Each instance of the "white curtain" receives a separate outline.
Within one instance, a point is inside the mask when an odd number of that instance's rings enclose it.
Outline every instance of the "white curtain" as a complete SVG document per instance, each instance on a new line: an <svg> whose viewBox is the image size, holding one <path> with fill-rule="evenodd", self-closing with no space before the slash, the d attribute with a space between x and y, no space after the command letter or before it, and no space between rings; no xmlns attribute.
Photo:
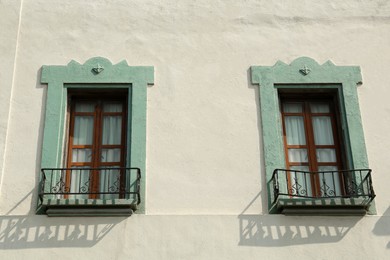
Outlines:
<svg viewBox="0 0 390 260"><path fill-rule="evenodd" d="M87 193L84 195L70 195L69 198L72 199L88 199L89 197L88 193L90 192L90 170L85 170L81 169L86 167L84 167L71 167L74 168L71 173L70 188L70 192L73 193Z"/></svg>
<svg viewBox="0 0 390 260"><path fill-rule="evenodd" d="M330 172L321 173L319 174L320 184L321 196L340 196L341 194L340 177L338 172L336 171L338 170L337 166L319 166L319 171L328 171Z"/></svg>
<svg viewBox="0 0 390 260"><path fill-rule="evenodd" d="M286 136L288 145L304 145L306 144L306 140L304 128L304 124L303 117L301 116L286 116L285 119Z"/></svg>
<svg viewBox="0 0 390 260"><path fill-rule="evenodd" d="M336 166L319 166L317 171L324 172L319 174L320 188L321 196L337 196L341 195L341 187L340 178L338 172L337 173L338 167ZM334 141L331 117L327 116L313 116L312 120L315 142L316 145L334 145ZM337 162L336 155L336 150L331 148L322 148L316 150L316 156L318 162L326 162L333 163ZM329 113L329 104L323 103L311 103L311 113Z"/></svg>
<svg viewBox="0 0 390 260"><path fill-rule="evenodd" d="M108 115L104 115L103 120L102 145L121 145L122 141L122 116ZM120 170L102 170L100 174L99 180L100 188L100 192L119 192L120 186ZM120 162L121 158L121 148L104 148L101 152L101 162ZM118 103L104 103L103 108L103 112L122 112L122 104ZM101 196L101 198L108 199L114 199L120 196L113 194L106 194Z"/></svg>
<svg viewBox="0 0 390 260"><path fill-rule="evenodd" d="M313 118L312 116L312 121L314 134L315 144L318 145L333 145L334 143L332 129L331 118L328 116L314 116Z"/></svg>
<svg viewBox="0 0 390 260"><path fill-rule="evenodd" d="M88 112L92 113L94 112L96 103L94 102L77 102L75 105L75 112Z"/></svg>
<svg viewBox="0 0 390 260"><path fill-rule="evenodd" d="M93 143L94 129L94 116L77 115L74 120L73 145L90 145ZM103 115L102 145L121 145L122 133L122 115ZM89 167L72 167L78 170L73 170L71 174L71 179L70 192L81 193L86 193L91 192L91 184L92 173L88 170L81 170ZM102 170L98 172L99 186L99 192L119 192L120 186L120 170ZM103 148L99 160L102 162L120 162L121 156L121 148ZM72 150L72 162L92 162L92 148L76 148ZM122 103L107 102L103 104L103 113L109 113L122 112ZM91 102L80 102L75 105L75 112L94 112L96 104ZM87 193L86 195L70 195L69 198L85 199L89 197ZM99 196L103 199L118 198L118 195L114 195L107 194Z"/></svg>
<svg viewBox="0 0 390 260"><path fill-rule="evenodd" d="M120 176L120 170L118 169L109 169L107 170L101 170L99 178L100 188L99 192L112 192L119 193L120 191L120 183L121 185ZM102 199L115 199L119 198L119 194L103 194L99 196Z"/></svg>
<svg viewBox="0 0 390 260"><path fill-rule="evenodd" d="M120 171L118 170L101 170L99 180L100 189L99 187L100 192L119 192L120 186ZM102 149L102 162L120 162L121 151L118 147L114 149ZM103 199L112 199L119 198L119 196L115 194L102 194L100 197Z"/></svg>
<svg viewBox="0 0 390 260"><path fill-rule="evenodd" d="M291 172L289 173L290 187L289 186L291 195L308 196L312 196L312 191L310 177L309 173L294 172L294 170L299 171L309 171L309 166L291 166L290 168ZM303 116L285 116L285 124L287 144L290 145L306 145L306 141L304 124L304 120ZM307 149L301 148L292 148L288 150L288 158L289 162L295 162L308 163L308 158ZM285 103L283 107L284 112L289 113L302 113L302 104L298 103Z"/></svg>
<svg viewBox="0 0 390 260"><path fill-rule="evenodd" d="M302 105L304 104L300 103L283 103L283 111L286 113L302 113L303 109Z"/></svg>
<svg viewBox="0 0 390 260"><path fill-rule="evenodd" d="M121 143L121 138L122 116L104 116L103 121L103 127L102 144L105 145L120 145Z"/></svg>
<svg viewBox="0 0 390 260"><path fill-rule="evenodd" d="M75 116L74 120L73 139L73 145L92 145L93 135L94 116ZM89 168L87 167L71 167L78 170L72 170L70 177L70 192L79 193L86 193L90 192L90 170L82 170L82 168ZM92 158L92 149L88 148L77 148L72 150L72 162L91 162ZM75 109L76 112L94 112L94 103L77 103ZM86 199L90 196L87 194L83 195L70 195L69 198L78 199Z"/></svg>
<svg viewBox="0 0 390 260"><path fill-rule="evenodd" d="M312 102L314 103L310 103L310 107L311 113L329 113L330 109L329 111L329 104L327 103L316 103Z"/></svg>
<svg viewBox="0 0 390 260"><path fill-rule="evenodd" d="M122 103L120 102L104 102L103 107L103 112L122 112Z"/></svg>
<svg viewBox="0 0 390 260"><path fill-rule="evenodd" d="M308 162L308 158L307 149L288 149L288 152L289 162Z"/></svg>
<svg viewBox="0 0 390 260"><path fill-rule="evenodd" d="M93 116L75 116L74 128L73 139L73 144L76 145L90 145L92 144L93 134L93 126L94 120Z"/></svg>
<svg viewBox="0 0 390 260"><path fill-rule="evenodd" d="M91 162L92 156L92 149L87 148L85 149L73 149L72 152L72 162Z"/></svg>
<svg viewBox="0 0 390 260"><path fill-rule="evenodd" d="M336 162L336 153L335 149L324 148L322 149L316 149L317 162Z"/></svg>
<svg viewBox="0 0 390 260"><path fill-rule="evenodd" d="M290 175L290 188L291 194L295 195L306 196L312 196L311 178L310 173L294 172L293 171L295 170L308 172L310 167L306 166L291 166L290 169L291 170Z"/></svg>

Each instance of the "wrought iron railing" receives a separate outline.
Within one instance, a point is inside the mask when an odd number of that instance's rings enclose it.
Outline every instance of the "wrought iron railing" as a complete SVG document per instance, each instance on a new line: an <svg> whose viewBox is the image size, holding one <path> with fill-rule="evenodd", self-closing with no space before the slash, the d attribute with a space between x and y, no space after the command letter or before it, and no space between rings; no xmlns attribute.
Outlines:
<svg viewBox="0 0 390 260"><path fill-rule="evenodd" d="M112 167L96 168L81 167L77 168L47 168L41 169L41 180L39 190L39 197L42 203L44 198L63 199L133 199L138 205L141 202L140 191L141 169L137 168L128 168Z"/></svg>
<svg viewBox="0 0 390 260"><path fill-rule="evenodd" d="M279 169L275 169L272 176L271 183L273 187L273 203L281 196L292 198L310 198L314 199L323 198L367 198L369 203L374 199L375 193L372 185L371 170L366 169L331 171L312 172L293 170Z"/></svg>

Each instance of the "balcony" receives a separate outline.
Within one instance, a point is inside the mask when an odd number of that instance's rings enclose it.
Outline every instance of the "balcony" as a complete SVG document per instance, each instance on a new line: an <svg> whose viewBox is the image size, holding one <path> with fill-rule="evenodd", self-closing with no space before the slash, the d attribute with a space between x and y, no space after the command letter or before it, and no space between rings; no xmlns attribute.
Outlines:
<svg viewBox="0 0 390 260"><path fill-rule="evenodd" d="M270 183L271 191L272 213L281 213L287 215L365 215L369 207L375 196L372 184L371 169L312 172L299 171L293 170L275 169Z"/></svg>
<svg viewBox="0 0 390 260"><path fill-rule="evenodd" d="M46 214L49 216L129 216L136 210L141 201L140 192L141 170L138 168L124 168L114 167L94 168L81 167L77 168L46 168L41 170L41 175L39 187L39 198L37 214Z"/></svg>

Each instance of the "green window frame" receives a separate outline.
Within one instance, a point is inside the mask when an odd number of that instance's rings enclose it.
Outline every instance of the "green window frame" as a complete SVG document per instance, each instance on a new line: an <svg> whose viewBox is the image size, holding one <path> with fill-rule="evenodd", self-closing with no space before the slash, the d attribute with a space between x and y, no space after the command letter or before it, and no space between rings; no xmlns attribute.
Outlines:
<svg viewBox="0 0 390 260"><path fill-rule="evenodd" d="M259 86L260 110L261 114L262 130L263 148L265 163L265 174L268 191L268 209L269 213L276 213L273 207L273 199L271 178L275 169L285 168L286 164L282 134L282 127L280 111L279 90L288 88L299 89L332 89L337 91L340 110L341 127L347 164L350 169L364 169L369 167L359 106L357 91L357 85L362 84L362 79L360 67L356 66L336 66L330 60L321 65L314 60L307 57L301 57L296 59L289 65L280 61L273 66L251 66L251 83ZM367 212L370 214L375 214L375 205L372 201Z"/></svg>
<svg viewBox="0 0 390 260"><path fill-rule="evenodd" d="M66 121L68 93L68 89L72 88L83 89L107 89L128 88L128 94L127 139L126 148L126 167L136 167L140 169L142 173L142 177L140 183L141 202L137 209L137 213L145 213L145 181L146 177L145 172L146 148L146 119L147 85L154 85L154 66L128 66L126 60L114 65L108 59L100 57L94 57L81 64L73 60L65 66L43 66L41 73L41 83L48 84L46 102L42 151L41 168L59 168L63 167L66 141ZM47 205L43 203L38 202L37 214L43 214Z"/></svg>

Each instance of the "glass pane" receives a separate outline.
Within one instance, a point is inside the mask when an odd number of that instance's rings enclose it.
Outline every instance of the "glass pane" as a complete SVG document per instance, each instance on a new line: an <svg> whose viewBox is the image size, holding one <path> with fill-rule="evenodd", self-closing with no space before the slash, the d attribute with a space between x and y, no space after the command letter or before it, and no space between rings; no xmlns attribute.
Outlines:
<svg viewBox="0 0 390 260"><path fill-rule="evenodd" d="M329 105L328 103L311 103L310 105L311 113L328 113L330 112Z"/></svg>
<svg viewBox="0 0 390 260"><path fill-rule="evenodd" d="M289 175L290 187L290 194L303 197L311 197L312 195L311 180L311 173L307 172L309 171L309 167L307 166L291 166L290 169L291 170ZM299 172L294 172L293 170L301 171L305 171L307 173Z"/></svg>
<svg viewBox="0 0 390 260"><path fill-rule="evenodd" d="M302 104L300 103L283 103L283 111L286 113L302 113Z"/></svg>
<svg viewBox="0 0 390 260"><path fill-rule="evenodd" d="M121 149L117 148L113 149L102 149L101 160L101 162L119 162L121 158Z"/></svg>
<svg viewBox="0 0 390 260"><path fill-rule="evenodd" d="M92 144L93 130L93 126L94 120L93 116L75 116L74 128L73 137L73 144L76 145L88 145Z"/></svg>
<svg viewBox="0 0 390 260"><path fill-rule="evenodd" d="M76 168L71 171L70 186L70 193L80 193L84 195L69 195L69 198L74 199L88 199L89 197L88 193L90 192L90 170L85 170L81 169L84 167L73 167Z"/></svg>
<svg viewBox="0 0 390 260"><path fill-rule="evenodd" d="M111 103L105 102L103 105L103 112L122 112L122 103L118 102L109 102Z"/></svg>
<svg viewBox="0 0 390 260"><path fill-rule="evenodd" d="M317 161L320 162L336 162L336 153L335 149L317 149L317 154L316 152L317 157Z"/></svg>
<svg viewBox="0 0 390 260"><path fill-rule="evenodd" d="M315 143L317 145L333 145L334 143L333 135L332 130L331 118L327 116L314 116L316 117L312 117L312 121L314 133Z"/></svg>
<svg viewBox="0 0 390 260"><path fill-rule="evenodd" d="M334 171L336 172L331 172L319 173L320 189L322 198L323 197L327 197L338 196L342 195L341 191L340 178L338 171L337 173L338 167L336 166L319 166L318 169L320 172L327 171Z"/></svg>
<svg viewBox="0 0 390 260"><path fill-rule="evenodd" d="M104 116L103 121L103 129L102 144L105 145L120 145L121 143L121 134L122 120L122 116Z"/></svg>
<svg viewBox="0 0 390 260"><path fill-rule="evenodd" d="M102 193L115 193L113 194L101 194L100 197L102 199L114 199L119 198L120 188L120 170L118 169L105 169L107 170L102 170L100 171L99 182L99 192Z"/></svg>
<svg viewBox="0 0 390 260"><path fill-rule="evenodd" d="M75 112L94 112L95 107L95 103L87 102L77 102L75 105Z"/></svg>
<svg viewBox="0 0 390 260"><path fill-rule="evenodd" d="M92 150L90 149L73 149L72 152L72 162L91 162L92 154Z"/></svg>
<svg viewBox="0 0 390 260"><path fill-rule="evenodd" d="M286 116L285 119L285 126L286 130L287 144L290 145L305 145L306 143L303 118L302 116Z"/></svg>
<svg viewBox="0 0 390 260"><path fill-rule="evenodd" d="M308 160L307 149L288 149L288 154L289 162L308 162Z"/></svg>

